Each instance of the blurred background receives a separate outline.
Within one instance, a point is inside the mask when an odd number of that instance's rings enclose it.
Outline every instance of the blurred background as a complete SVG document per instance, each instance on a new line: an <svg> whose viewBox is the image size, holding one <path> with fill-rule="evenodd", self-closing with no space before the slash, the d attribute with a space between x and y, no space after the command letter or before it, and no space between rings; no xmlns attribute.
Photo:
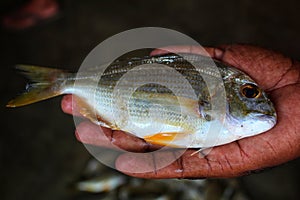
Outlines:
<svg viewBox="0 0 300 200"><path fill-rule="evenodd" d="M176 180L149 182L124 176L112 170L94 163L84 146L75 140L74 133L75 128L72 117L61 112L60 105L61 98L57 98L20 108L12 109L5 108L5 104L13 97L25 88L26 80L14 72L13 65L20 63L56 67L76 71L87 54L98 44L109 37L120 32L137 27L153 26L173 29L181 32L191 37L203 45L209 46L234 43L249 43L276 50L296 59L300 57L300 11L300 1L285 0L261 1L255 0L211 1L195 0L181 1L177 0L127 1L100 1L94 0L78 1L64 0L48 2L46 8L41 5L32 6L32 1L16 0L3 0L0 4L1 23L0 42L1 59L0 63L1 69L1 125L0 168L0 199L125 199L134 199L129 197L134 194L137 199L145 199L145 194L154 194L148 199L178 199L179 195L184 199L253 199L300 199L300 160L298 159L281 166L251 175L234 179L198 181L180 181ZM111 192L102 192L95 194L77 191L76 185L82 178L102 175L106 174L123 178L114 180L120 185L115 189L111 188ZM183 193L192 188L199 193L188 197ZM139 188L135 186L143 184L147 186ZM164 191L156 191L159 186ZM184 188L181 184L188 184Z"/></svg>

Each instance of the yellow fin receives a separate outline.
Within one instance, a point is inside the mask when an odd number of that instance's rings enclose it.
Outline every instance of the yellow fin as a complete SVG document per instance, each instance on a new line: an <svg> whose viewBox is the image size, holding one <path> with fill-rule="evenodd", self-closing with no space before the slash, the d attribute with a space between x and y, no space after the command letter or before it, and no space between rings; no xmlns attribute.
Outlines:
<svg viewBox="0 0 300 200"><path fill-rule="evenodd" d="M178 132L161 132L163 133L158 133L151 135L147 136L143 138L146 142L154 144L166 146L173 147L179 147L176 145L170 143L176 138L177 140L178 138L179 137L183 137L188 133Z"/></svg>
<svg viewBox="0 0 300 200"><path fill-rule="evenodd" d="M26 88L26 91L22 94L14 99L8 102L7 107L17 107L26 105L47 99L57 96L62 94L61 90L64 86L66 81L65 77L66 75L71 76L71 73L65 72L67 71L52 68L42 67L27 65L19 65L15 68L20 71L20 73L27 77L30 81Z"/></svg>

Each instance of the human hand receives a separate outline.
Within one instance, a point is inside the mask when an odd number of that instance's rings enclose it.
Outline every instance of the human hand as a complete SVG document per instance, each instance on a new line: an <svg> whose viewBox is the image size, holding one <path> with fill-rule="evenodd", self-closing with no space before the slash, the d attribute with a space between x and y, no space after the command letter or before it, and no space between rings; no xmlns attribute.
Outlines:
<svg viewBox="0 0 300 200"><path fill-rule="evenodd" d="M191 156L195 150L187 150L179 159L168 166L161 169L156 169L155 163L159 160L167 156L173 156L173 153L163 152L153 152L153 156L145 163L145 158L133 156L127 153L121 154L117 159L115 164L117 169L129 175L144 178L194 178L217 177L228 177L239 176L254 171L284 163L300 156L300 113L298 109L300 105L300 63L275 52L257 47L244 45L228 45L215 48L206 48L207 52L215 59L222 61L242 70L255 80L268 94L274 104L278 117L277 125L272 129L262 134L243 139L224 145L213 148L209 154L204 157L196 154ZM121 131L113 131L106 128L102 128L104 135L99 131L99 127L89 122L83 122L77 127L76 136L80 142L111 148L112 144L129 151L142 152L156 149L158 147L147 143L143 140L127 134ZM165 49L172 52L189 53L197 53L202 54L202 48L186 46L180 47L168 47ZM70 114L74 111L76 112L76 105L72 105L72 95L66 95L62 101L62 107L63 111ZM127 171L139 171L144 168L153 169L145 173L131 173ZM159 50L153 50L152 55L165 53L165 51Z"/></svg>

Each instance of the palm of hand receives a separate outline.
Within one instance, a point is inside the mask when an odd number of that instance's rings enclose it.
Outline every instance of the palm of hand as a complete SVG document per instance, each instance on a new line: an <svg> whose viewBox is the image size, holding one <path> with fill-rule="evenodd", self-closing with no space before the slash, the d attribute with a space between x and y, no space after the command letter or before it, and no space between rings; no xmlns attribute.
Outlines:
<svg viewBox="0 0 300 200"><path fill-rule="evenodd" d="M241 175L252 171L280 164L300 156L300 113L298 109L300 106L300 64L275 52L255 47L239 45L233 45L219 48L207 48L208 53L214 58L235 66L250 75L269 95L275 106L278 117L277 125L269 131L256 136L247 138L228 144L213 148L211 152L205 157L191 156L194 150L188 150L176 161L170 165L161 169L156 169L155 163L167 155L160 152L154 153L149 162L145 162L146 158L133 156L125 153L118 157L116 164L117 169L130 175L147 178L190 178L213 177L228 177ZM83 123L77 129L77 138L83 142L107 147L111 147L111 142L124 149L132 151L145 151L155 147L144 142L143 140L129 136L122 132L104 129L104 135L99 136L98 126L88 123ZM201 53L201 50L196 47L170 47L169 50L176 52ZM62 100L62 107L65 112L72 114L71 98L67 96ZM145 167L154 169L146 173L130 173L133 171L139 171ZM157 54L162 53L159 49L151 54Z"/></svg>

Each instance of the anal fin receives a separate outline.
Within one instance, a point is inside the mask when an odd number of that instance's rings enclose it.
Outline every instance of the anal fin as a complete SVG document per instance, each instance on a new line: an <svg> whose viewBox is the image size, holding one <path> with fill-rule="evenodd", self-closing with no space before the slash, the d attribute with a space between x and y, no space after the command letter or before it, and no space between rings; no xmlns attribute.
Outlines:
<svg viewBox="0 0 300 200"><path fill-rule="evenodd" d="M180 138L184 137L186 134L187 133L179 132L160 132L162 133L158 133L151 135L147 136L143 138L146 142L159 145L167 146L172 147L178 147L176 148L180 147L172 143L172 141L173 141Z"/></svg>

